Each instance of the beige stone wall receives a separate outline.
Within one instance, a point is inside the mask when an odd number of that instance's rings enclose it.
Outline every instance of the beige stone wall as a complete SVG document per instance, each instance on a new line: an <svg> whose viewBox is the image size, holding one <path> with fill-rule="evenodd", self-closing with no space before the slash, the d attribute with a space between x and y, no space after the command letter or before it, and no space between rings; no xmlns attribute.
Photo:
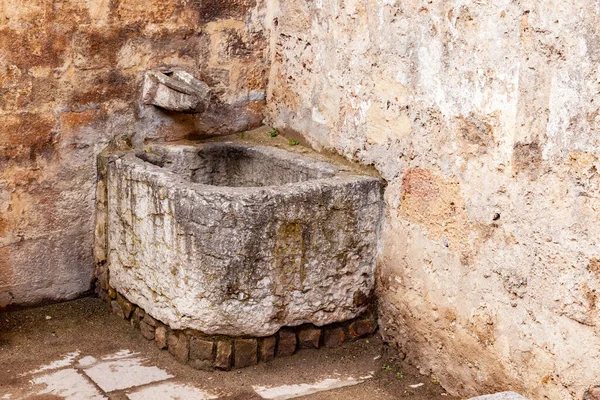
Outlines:
<svg viewBox="0 0 600 400"><path fill-rule="evenodd" d="M270 0L272 67L267 111L273 125L302 132L315 147L333 150L361 163L374 165L389 184L386 193L387 212L380 255L380 308L383 333L413 363L454 393L468 395L510 388L534 398L565 399L580 398L585 388L600 382L600 321L597 307L600 288L600 141L598 130L600 99L599 5L593 0L476 1L360 0Z"/></svg>
<svg viewBox="0 0 600 400"><path fill-rule="evenodd" d="M266 40L263 34L263 3L259 0L198 1L180 0L0 0L0 307L31 304L44 300L69 299L89 290L94 269L92 253L95 185L96 181L96 155L111 143L135 144L154 139L176 139L241 130L259 125L262 119L267 67ZM160 66L183 67L210 85L214 94L213 107L203 116L165 113L138 104L141 79L145 70Z"/></svg>

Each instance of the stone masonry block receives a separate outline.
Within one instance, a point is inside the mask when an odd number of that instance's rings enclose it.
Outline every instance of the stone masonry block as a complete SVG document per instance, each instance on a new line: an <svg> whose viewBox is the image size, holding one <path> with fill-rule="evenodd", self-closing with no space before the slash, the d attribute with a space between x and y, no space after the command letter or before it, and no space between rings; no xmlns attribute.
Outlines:
<svg viewBox="0 0 600 400"><path fill-rule="evenodd" d="M157 326L155 330L155 343L159 349L163 349L167 348L167 336L168 332L166 326L162 325Z"/></svg>
<svg viewBox="0 0 600 400"><path fill-rule="evenodd" d="M118 302L114 300L112 301L111 302L111 306L112 312L122 318L124 318L123 312Z"/></svg>
<svg viewBox="0 0 600 400"><path fill-rule="evenodd" d="M299 348L303 349L310 348L318 348L321 336L321 330L317 328L310 327L301 329L298 333L298 340Z"/></svg>
<svg viewBox="0 0 600 400"><path fill-rule="evenodd" d="M145 320L141 320L139 325L142 336L148 340L154 340L156 335L155 334L155 327L149 325Z"/></svg>
<svg viewBox="0 0 600 400"><path fill-rule="evenodd" d="M130 302L122 296L119 294L117 294L117 301L122 310L123 314L123 317L128 320L130 319L134 310L135 306Z"/></svg>
<svg viewBox="0 0 600 400"><path fill-rule="evenodd" d="M190 352L188 364L194 368L204 370L214 370L214 351L215 346L213 341L205 339L201 337L190 336Z"/></svg>
<svg viewBox="0 0 600 400"><path fill-rule="evenodd" d="M297 341L295 332L291 330L287 329L283 329L279 331L279 340L277 352L277 357L289 356L295 353L296 349Z"/></svg>
<svg viewBox="0 0 600 400"><path fill-rule="evenodd" d="M236 339L234 342L234 364L235 368L241 368L256 364L257 364L258 360L257 355L257 339Z"/></svg>
<svg viewBox="0 0 600 400"><path fill-rule="evenodd" d="M340 346L344 342L346 338L345 332L342 327L338 327L333 328L325 329L323 333L325 347L331 348Z"/></svg>
<svg viewBox="0 0 600 400"><path fill-rule="evenodd" d="M181 332L172 332L168 336L167 342L168 346L168 351L179 361L183 363L187 363L189 355L189 349L188 336Z"/></svg>
<svg viewBox="0 0 600 400"><path fill-rule="evenodd" d="M275 352L276 348L277 340L275 336L263 338L260 342L259 349L259 356L261 361L266 362L273 360L275 357Z"/></svg>
<svg viewBox="0 0 600 400"><path fill-rule="evenodd" d="M376 324L370 319L360 319L352 322L348 327L348 331L350 338L354 339L372 334L376 328Z"/></svg>
<svg viewBox="0 0 600 400"><path fill-rule="evenodd" d="M217 343L217 347L215 363L215 367L219 369L226 370L231 369L231 366L233 351L232 343L228 341L220 341Z"/></svg>
<svg viewBox="0 0 600 400"><path fill-rule="evenodd" d="M142 319L143 319L145 314L144 310L138 307L136 307L131 317L130 322L132 327L136 328L140 328L140 323Z"/></svg>

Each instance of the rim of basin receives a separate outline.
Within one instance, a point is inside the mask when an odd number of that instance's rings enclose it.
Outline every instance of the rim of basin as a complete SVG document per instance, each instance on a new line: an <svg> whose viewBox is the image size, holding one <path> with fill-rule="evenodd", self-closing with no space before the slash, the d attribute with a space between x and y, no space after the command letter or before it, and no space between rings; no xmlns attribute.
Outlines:
<svg viewBox="0 0 600 400"><path fill-rule="evenodd" d="M270 146L254 145L245 145L229 142L209 142L211 143L187 144L179 144L157 143L148 145L142 150L133 150L120 157L126 159L128 163L133 163L147 171L160 183L168 187L170 183L189 188L196 188L206 191L221 193L258 193L266 191L288 192L295 192L322 187L326 185L335 185L346 184L354 181L375 180L379 179L366 175L362 175L353 171L342 170L332 163L315 159L309 156ZM146 154L152 154L152 149L159 149L166 150L166 154L176 154L173 150L182 149L188 152L193 152L199 155L202 151L226 149L257 152L268 158L272 158L280 161L287 162L300 168L319 172L325 176L278 184L268 184L257 186L248 186L242 185L238 186L218 185L196 182L145 158Z"/></svg>

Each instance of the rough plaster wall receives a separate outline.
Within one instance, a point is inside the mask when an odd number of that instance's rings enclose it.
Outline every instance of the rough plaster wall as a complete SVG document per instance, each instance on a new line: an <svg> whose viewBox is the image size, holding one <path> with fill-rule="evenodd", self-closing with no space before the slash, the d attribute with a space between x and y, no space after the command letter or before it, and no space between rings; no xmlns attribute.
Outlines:
<svg viewBox="0 0 600 400"><path fill-rule="evenodd" d="M600 322L597 309L600 286L600 175L600 140L597 134L599 102L599 44L600 3L591 0L477 1L314 0L270 1L272 67L269 86L268 111L272 125L302 132L315 147L331 149L360 162L374 165L389 183L386 193L387 212L380 258L380 301L381 323L385 336L424 372L435 376L452 392L467 395L511 388L535 398L565 399L581 397L585 388L600 382Z"/></svg>
<svg viewBox="0 0 600 400"><path fill-rule="evenodd" d="M263 4L261 0L235 0L212 2L193 0L154 0L141 2L136 0L0 0L0 307L72 298L90 289L94 263L92 258L96 155L112 141L139 144L145 139L177 139L205 133L226 133L260 124L266 86L266 40L263 34ZM140 81L146 69L169 65L183 67L209 84L214 92L213 107L203 116L165 113L138 104Z"/></svg>

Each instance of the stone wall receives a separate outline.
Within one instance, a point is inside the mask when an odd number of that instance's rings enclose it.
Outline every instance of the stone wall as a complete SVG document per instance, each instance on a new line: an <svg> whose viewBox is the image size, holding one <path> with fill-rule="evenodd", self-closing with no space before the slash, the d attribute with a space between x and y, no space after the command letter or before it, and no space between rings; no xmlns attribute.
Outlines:
<svg viewBox="0 0 600 400"><path fill-rule="evenodd" d="M301 132L313 146L341 153L348 158L375 167L389 183L386 193L387 212L380 258L380 324L386 338L425 373L433 375L453 393L465 395L512 389L535 398L565 399L580 398L586 387L598 383L600 354L598 299L600 288L600 161L600 139L597 134L600 105L600 53L598 30L600 7L593 0L475 1L361 0L269 1L272 62L268 98L270 122L278 128Z"/></svg>
<svg viewBox="0 0 600 400"><path fill-rule="evenodd" d="M196 0L154 0L142 2L131 0L5 0L0 2L0 307L33 304L46 300L70 299L90 290L94 266L92 253L97 154L111 144L125 146L155 139L170 140L242 130L259 125L262 120L268 63L263 26L264 14L261 0L200 1ZM212 108L203 115L188 115L163 112L138 103L141 79L145 70L162 66L181 66L209 84L213 93Z"/></svg>

